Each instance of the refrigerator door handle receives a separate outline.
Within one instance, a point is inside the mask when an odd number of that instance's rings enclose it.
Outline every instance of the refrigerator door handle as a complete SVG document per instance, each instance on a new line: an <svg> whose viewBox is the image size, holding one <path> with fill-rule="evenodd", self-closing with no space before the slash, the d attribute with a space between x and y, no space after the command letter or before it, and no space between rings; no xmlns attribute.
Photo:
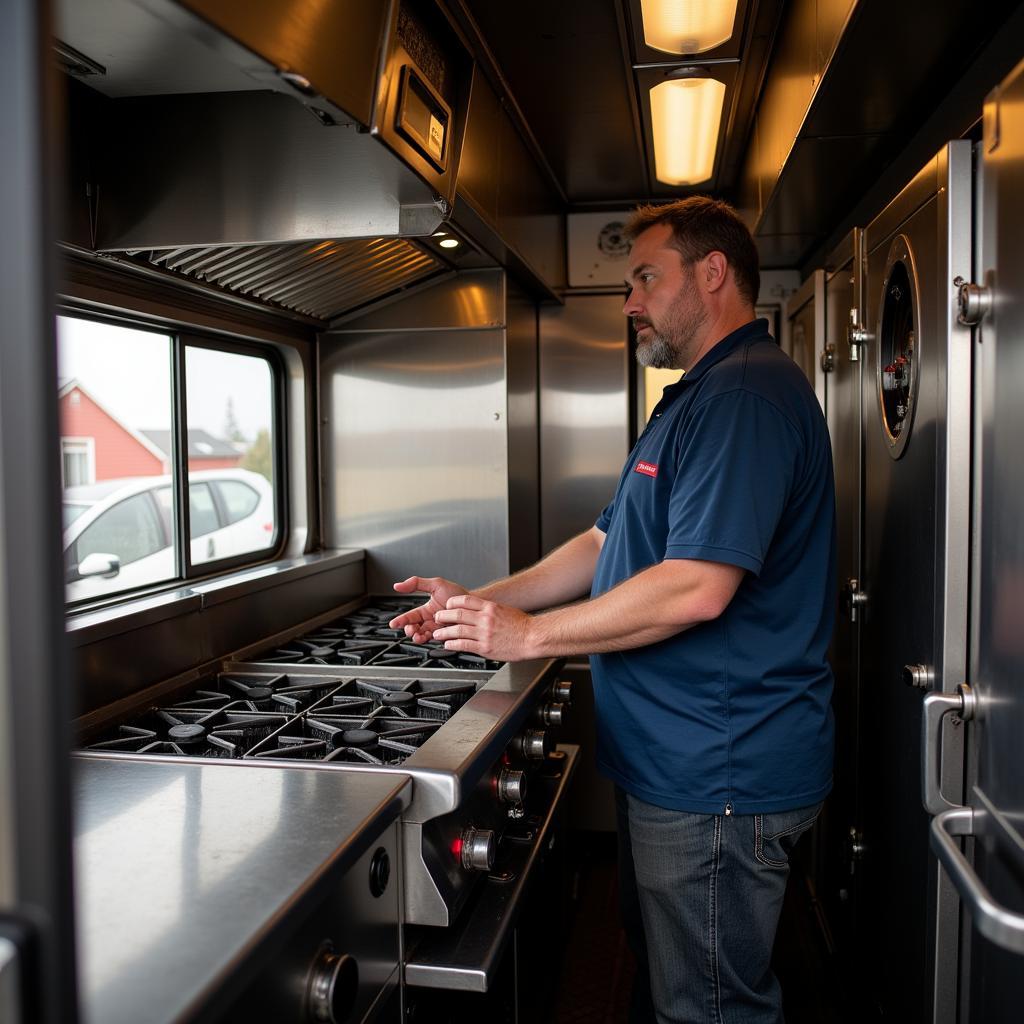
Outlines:
<svg viewBox="0 0 1024 1024"><path fill-rule="evenodd" d="M969 807L956 807L938 814L931 822L931 845L939 861L945 869L979 932L995 944L1011 952L1024 955L1024 915L1013 913L995 901L959 848L954 836L975 836L975 819L978 812Z"/></svg>
<svg viewBox="0 0 1024 1024"><path fill-rule="evenodd" d="M922 803L927 813L934 815L960 807L946 799L941 792L941 761L940 757L942 722L947 713L956 713L964 722L973 718L975 710L975 695L968 684L964 683L958 686L955 693L929 693L924 697L922 717Z"/></svg>

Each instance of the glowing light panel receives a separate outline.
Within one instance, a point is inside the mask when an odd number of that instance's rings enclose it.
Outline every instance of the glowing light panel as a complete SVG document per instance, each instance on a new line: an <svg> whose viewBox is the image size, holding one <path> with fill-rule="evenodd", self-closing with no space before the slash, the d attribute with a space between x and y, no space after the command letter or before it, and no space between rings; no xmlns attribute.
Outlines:
<svg viewBox="0 0 1024 1024"><path fill-rule="evenodd" d="M654 87L650 93L656 179L670 185L685 185L703 182L712 176L726 89L724 84L714 79L691 78L666 81Z"/></svg>
<svg viewBox="0 0 1024 1024"><path fill-rule="evenodd" d="M715 48L728 40L733 34L738 0L640 0L645 42L651 48L674 54L698 54Z"/></svg>

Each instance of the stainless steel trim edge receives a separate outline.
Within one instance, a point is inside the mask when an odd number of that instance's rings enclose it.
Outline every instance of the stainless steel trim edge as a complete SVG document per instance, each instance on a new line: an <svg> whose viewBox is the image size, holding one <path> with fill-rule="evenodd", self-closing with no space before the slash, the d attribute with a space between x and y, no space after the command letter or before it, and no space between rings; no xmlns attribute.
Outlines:
<svg viewBox="0 0 1024 1024"><path fill-rule="evenodd" d="M515 883L486 886L467 918L454 929L426 936L408 958L404 967L405 983L409 986L484 993L488 991L490 983L513 930L519 906L541 852L546 847L551 826L567 792L579 759L579 746L566 744L557 747L565 756L565 765L556 790L526 861Z"/></svg>

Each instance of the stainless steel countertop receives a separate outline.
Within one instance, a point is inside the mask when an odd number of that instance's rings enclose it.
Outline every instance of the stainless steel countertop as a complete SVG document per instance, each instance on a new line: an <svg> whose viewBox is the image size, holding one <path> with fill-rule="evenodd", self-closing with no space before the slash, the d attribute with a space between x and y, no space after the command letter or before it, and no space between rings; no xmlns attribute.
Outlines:
<svg viewBox="0 0 1024 1024"><path fill-rule="evenodd" d="M75 879L80 998L83 1021L99 1024L170 1022L192 1014L286 913L307 913L338 876L367 849L379 833L409 803L411 786L406 778L393 774L325 771L313 768L104 760L73 758L75 827Z"/></svg>

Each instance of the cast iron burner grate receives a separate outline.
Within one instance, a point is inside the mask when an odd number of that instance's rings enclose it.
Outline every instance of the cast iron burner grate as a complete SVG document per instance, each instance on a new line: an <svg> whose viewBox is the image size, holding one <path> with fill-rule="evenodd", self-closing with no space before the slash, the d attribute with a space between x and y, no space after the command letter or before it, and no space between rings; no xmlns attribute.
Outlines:
<svg viewBox="0 0 1024 1024"><path fill-rule="evenodd" d="M84 748L95 751L221 758L240 758L250 749L287 723L287 715L260 714L222 709L209 711L154 709L130 724L121 725L116 733Z"/></svg>
<svg viewBox="0 0 1024 1024"><path fill-rule="evenodd" d="M200 710L224 708L230 705L256 712L294 713L308 708L341 686L344 680L336 677L290 677L286 674L272 676L241 673L221 673L215 679L204 683L187 698L165 708L173 713L179 710Z"/></svg>
<svg viewBox="0 0 1024 1024"><path fill-rule="evenodd" d="M372 702L371 716L399 717L446 721L462 707L476 691L476 684L437 680L414 680L408 681L378 680L355 680L354 685L362 696ZM328 704L339 713L350 715L357 712L350 710L350 702L346 692L342 691L332 696Z"/></svg>
<svg viewBox="0 0 1024 1024"><path fill-rule="evenodd" d="M441 643L418 644L408 642L396 644L371 663L380 666L422 668L426 667L484 671L493 671L501 667L501 663L489 660L473 653L447 650Z"/></svg>
<svg viewBox="0 0 1024 1024"><path fill-rule="evenodd" d="M248 756L261 759L329 761L335 762L394 766L402 763L441 726L440 722L418 721L414 723L402 718L362 717L312 713L306 717L292 720L287 727L264 740Z"/></svg>
<svg viewBox="0 0 1024 1024"><path fill-rule="evenodd" d="M353 640L324 635L318 632L290 642L264 655L257 656L256 661L279 664L314 664L335 666L340 665L368 665L392 646L392 641Z"/></svg>

